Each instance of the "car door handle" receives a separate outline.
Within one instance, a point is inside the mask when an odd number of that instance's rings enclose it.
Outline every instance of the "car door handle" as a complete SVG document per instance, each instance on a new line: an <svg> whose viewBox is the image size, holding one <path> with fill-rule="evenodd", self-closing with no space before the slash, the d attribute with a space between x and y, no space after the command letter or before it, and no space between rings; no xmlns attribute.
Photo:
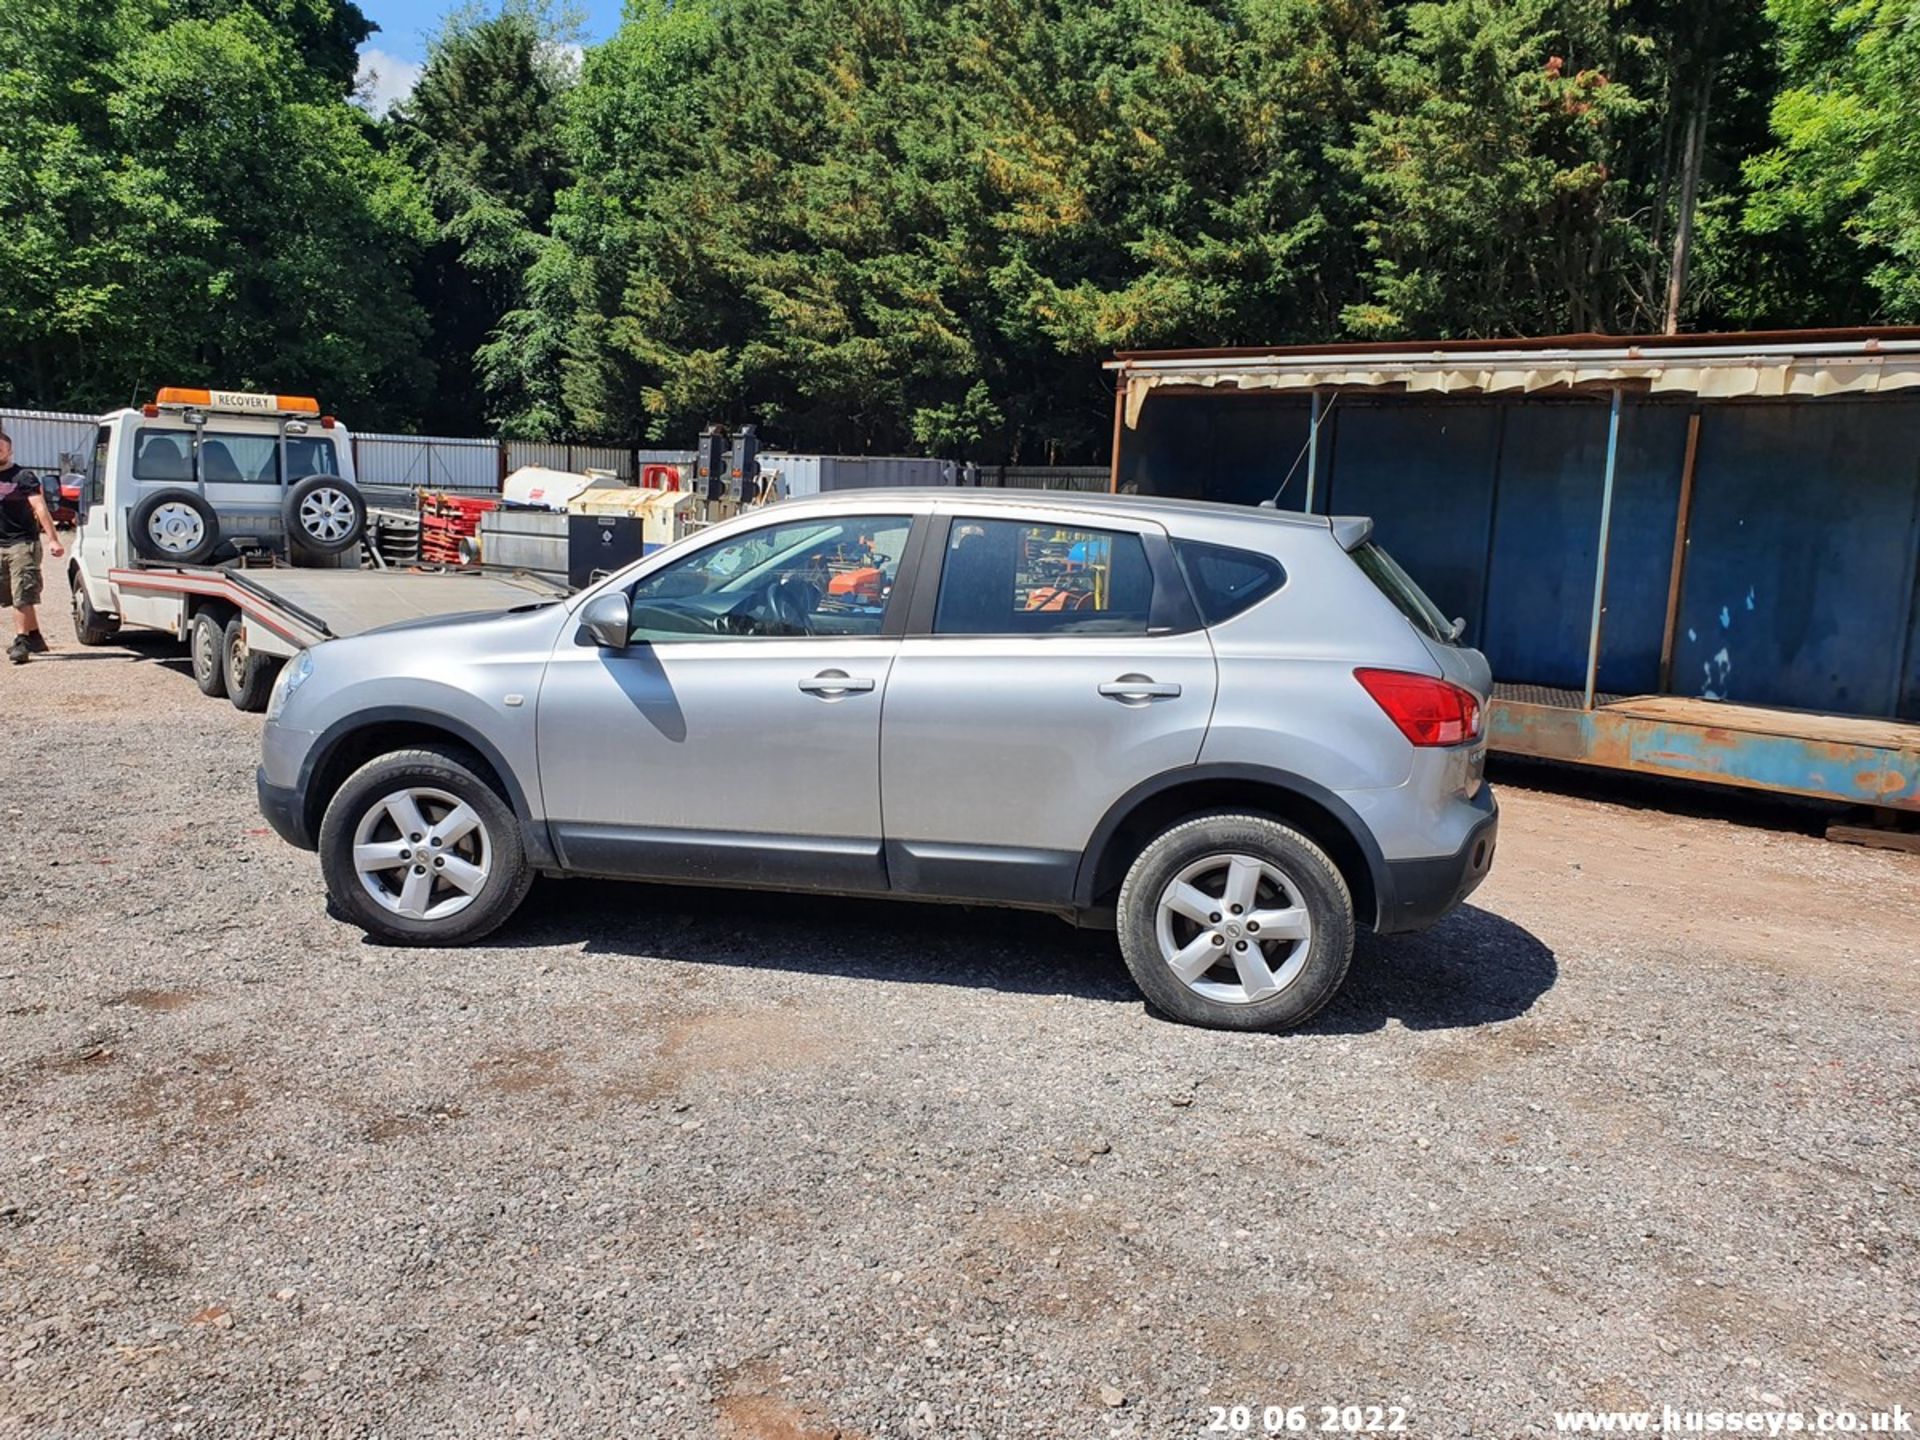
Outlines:
<svg viewBox="0 0 1920 1440"><path fill-rule="evenodd" d="M1152 699L1178 697L1182 692L1182 686L1176 682L1157 682L1145 675L1129 674L1098 686L1099 693L1103 696L1124 701L1142 701Z"/></svg>
<svg viewBox="0 0 1920 1440"><path fill-rule="evenodd" d="M837 698L846 694L870 692L875 688L875 681L869 677L852 677L842 671L828 670L811 677L801 679L798 683L799 689L803 692L829 698Z"/></svg>

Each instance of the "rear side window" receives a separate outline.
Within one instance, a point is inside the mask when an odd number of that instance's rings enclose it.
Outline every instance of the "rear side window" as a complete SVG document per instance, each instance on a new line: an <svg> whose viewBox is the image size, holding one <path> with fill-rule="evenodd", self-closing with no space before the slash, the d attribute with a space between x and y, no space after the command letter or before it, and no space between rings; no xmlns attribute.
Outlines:
<svg viewBox="0 0 1920 1440"><path fill-rule="evenodd" d="M1257 552L1191 541L1175 541L1174 549L1207 626L1217 625L1240 614L1279 590L1286 583L1285 571L1276 559Z"/></svg>
<svg viewBox="0 0 1920 1440"><path fill-rule="evenodd" d="M953 521L941 578L933 630L944 635L1147 634L1154 596L1153 575L1141 537L1133 533L960 516Z"/></svg>
<svg viewBox="0 0 1920 1440"><path fill-rule="evenodd" d="M1442 643L1454 643L1453 625L1413 580L1383 548L1369 540L1351 552L1352 558L1378 589L1426 636Z"/></svg>

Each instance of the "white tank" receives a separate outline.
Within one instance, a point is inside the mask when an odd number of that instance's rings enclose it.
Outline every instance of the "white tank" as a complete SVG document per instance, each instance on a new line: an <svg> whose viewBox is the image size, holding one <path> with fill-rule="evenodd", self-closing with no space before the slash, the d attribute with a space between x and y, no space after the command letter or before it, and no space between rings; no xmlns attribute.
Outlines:
<svg viewBox="0 0 1920 1440"><path fill-rule="evenodd" d="M573 498L596 481L591 476L536 466L524 466L510 474L503 485L503 498L510 502L541 507L564 512Z"/></svg>

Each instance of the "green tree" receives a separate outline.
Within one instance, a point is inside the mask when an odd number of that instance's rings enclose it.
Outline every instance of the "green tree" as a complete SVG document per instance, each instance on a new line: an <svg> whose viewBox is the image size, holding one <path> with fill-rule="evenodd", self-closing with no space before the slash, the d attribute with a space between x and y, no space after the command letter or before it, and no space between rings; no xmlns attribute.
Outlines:
<svg viewBox="0 0 1920 1440"><path fill-rule="evenodd" d="M1914 102L1916 67L1920 67L1920 0L1769 0L1768 13L1778 27L1786 86L1774 98L1770 114L1777 146L1750 159L1745 170L1753 191L1744 216L1745 228L1754 235L1822 248L1845 268L1863 265L1881 318L1906 321L1920 320L1920 114ZM1802 275L1801 283L1817 289L1818 275ZM1845 244L1819 246L1833 236ZM1853 310L1846 318L1867 318Z"/></svg>
<svg viewBox="0 0 1920 1440"><path fill-rule="evenodd" d="M424 70L412 93L390 116L397 150L420 175L433 209L438 233L420 268L419 294L432 320L431 352L440 380L426 422L436 428L471 427L480 415L515 432L550 429L548 382L536 371L505 371L483 390L482 356L507 313L523 307L553 209L554 197L568 174L559 134L565 99L574 79L570 22L532 4L512 0L496 14L461 13L450 19L432 45Z"/></svg>
<svg viewBox="0 0 1920 1440"><path fill-rule="evenodd" d="M1631 213L1635 195L1613 164L1622 128L1643 117L1645 104L1610 73L1617 47L1604 0L1438 0L1406 7L1404 39L1383 59L1381 103L1358 129L1346 158L1374 198L1375 210L1361 225L1371 259L1368 302L1348 307L1345 323L1360 334L1487 335L1612 329L1635 308L1623 277L1649 269L1647 232Z"/></svg>
<svg viewBox="0 0 1920 1440"><path fill-rule="evenodd" d="M162 0L21 0L0 39L0 100L15 118L0 136L0 206L11 219L0 231L0 318L11 339L0 365L0 389L18 403L91 407L120 404L158 383L200 383L315 392L360 423L400 423L412 414L429 377L419 358L424 319L407 292L407 271L429 219L412 176L375 146L370 121L348 103L352 46L368 29L353 6L200 3L184 18ZM310 64L294 39L304 33L321 63Z"/></svg>

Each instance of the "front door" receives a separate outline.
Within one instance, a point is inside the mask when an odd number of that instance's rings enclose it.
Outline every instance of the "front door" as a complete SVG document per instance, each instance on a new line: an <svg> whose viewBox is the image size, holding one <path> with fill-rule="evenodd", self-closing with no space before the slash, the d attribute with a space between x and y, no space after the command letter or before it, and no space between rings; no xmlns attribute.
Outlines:
<svg viewBox="0 0 1920 1440"><path fill-rule="evenodd" d="M1134 785L1196 761L1212 714L1216 673L1213 652L1174 563L1165 532L1152 525L1002 510L952 516L944 538L935 530L927 553L942 555L936 602L926 629L903 640L887 694L881 770L889 864L897 890L1048 905L1068 904L1082 852L1109 807Z"/></svg>
<svg viewBox="0 0 1920 1440"><path fill-rule="evenodd" d="M880 707L899 643L894 590L914 521L909 514L863 514L774 521L691 552L650 572L630 587L632 644L620 652L571 634L563 637L547 670L538 702L537 744L544 804L554 838L568 869L610 875L858 891L885 890L879 787Z"/></svg>

